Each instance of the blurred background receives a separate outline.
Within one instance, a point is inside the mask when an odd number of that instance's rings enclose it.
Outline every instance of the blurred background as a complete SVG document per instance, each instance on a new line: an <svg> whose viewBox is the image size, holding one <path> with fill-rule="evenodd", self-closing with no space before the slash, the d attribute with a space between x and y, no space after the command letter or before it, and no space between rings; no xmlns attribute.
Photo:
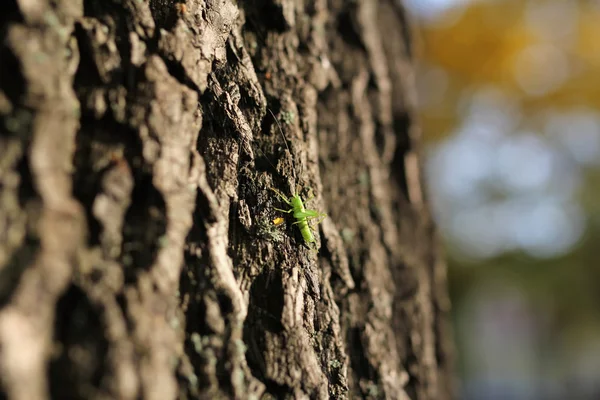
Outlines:
<svg viewBox="0 0 600 400"><path fill-rule="evenodd" d="M417 82L425 144L425 164L430 196L449 260L449 275L463 399L546 399L600 399L600 1L552 0L406 0L416 26Z"/></svg>

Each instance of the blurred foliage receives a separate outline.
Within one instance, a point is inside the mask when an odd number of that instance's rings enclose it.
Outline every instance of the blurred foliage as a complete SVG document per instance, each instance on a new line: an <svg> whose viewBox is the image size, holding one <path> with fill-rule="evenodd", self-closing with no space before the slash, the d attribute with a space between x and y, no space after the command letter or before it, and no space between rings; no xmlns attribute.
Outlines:
<svg viewBox="0 0 600 400"><path fill-rule="evenodd" d="M452 134L461 120L460 106L464 99L481 87L494 86L518 102L521 115L519 124L530 127L539 125L540 117L549 112L583 106L596 110L600 109L600 4L589 1L537 1L506 0L502 1L474 1L449 9L435 18L419 22L417 32L418 58L426 71L420 76L421 81L431 78L426 69L433 67L440 68L445 75L443 87L422 87L429 82L421 83L420 96L427 98L432 97L426 91L443 92L438 101L422 104L420 112L425 142L432 144ZM489 271L513 269L526 280L533 279L543 292L554 292L556 288L568 284L573 288L590 286L597 295L587 296L582 293L575 297L595 298L590 305L596 310L600 309L600 292L595 285L600 283L600 265L596 261L600 256L596 254L595 244L600 242L600 169L587 169L583 177L586 183L580 186L578 197L587 214L587 229L585 238L571 252L556 259L541 260L518 254L507 255L501 260L485 261ZM551 46L559 56L564 56L569 71L559 83L537 93L528 92L519 82L518 75L523 73L531 79L557 67L550 62L556 58L553 54L539 62L523 60L524 53L533 48ZM454 270L471 262L463 260L453 262ZM541 276L549 282L540 281ZM587 280L591 273L594 279Z"/></svg>
<svg viewBox="0 0 600 400"><path fill-rule="evenodd" d="M449 10L434 20L419 24L417 39L418 58L426 63L441 67L447 75L447 81L441 101L426 105L422 114L424 131L429 139L449 132L457 121L455 106L467 92L478 86L495 85L518 99L522 111L529 115L556 108L565 108L583 105L595 108L600 108L600 87L598 74L600 65L600 5L591 1L539 1L505 0L501 1L474 1L465 6ZM526 93L518 79L531 81L557 79L556 85L543 93L536 94ZM566 69L564 77L544 78L557 68Z"/></svg>
<svg viewBox="0 0 600 400"><path fill-rule="evenodd" d="M565 179L573 179L572 192L560 198L582 210L583 232L565 251L545 256L513 248L488 256L474 257L456 246L454 214L520 195L533 201L557 194L535 188L521 191L499 190L493 183L495 173L489 173L486 195L472 193L484 199L456 206L457 196L445 198L438 179L428 179L441 231L447 244L451 297L456 308L464 308L474 301L472 292L490 282L509 282L525 295L536 316L541 318L548 337L539 336L541 359L550 358L545 367L561 364L565 380L577 372L576 359L586 352L587 339L600 337L600 183L600 157L579 163L569 158L567 146L560 146L552 132L559 132L563 140L580 149L600 141L600 2L551 0L541 1L505 0L407 1L417 16L417 84L420 100L419 111L426 144L430 150L442 147L461 135L464 139L469 117L473 119L473 104L479 101L477 94L490 88L510 100L508 120L514 121L499 129L506 129L499 143L525 133L538 135L551 151L560 152L558 165L577 172L573 174L564 173L556 166L551 169L550 185ZM582 140L580 125L565 123L556 126L556 118L583 110L592 118L586 128L593 141ZM447 161L442 168L433 168L431 150L427 166L434 174L459 164L459 159ZM465 354L473 350L468 342L470 337L458 332L459 350ZM482 179L465 173L457 179L464 186L465 179ZM482 148L474 147L455 155L461 157ZM591 371L591 378L600 378L600 371ZM443 3L445 8L432 11L426 7L438 7ZM479 165L475 161L470 167L477 169ZM554 376L551 380L558 384L560 380ZM583 395L569 398L589 398Z"/></svg>

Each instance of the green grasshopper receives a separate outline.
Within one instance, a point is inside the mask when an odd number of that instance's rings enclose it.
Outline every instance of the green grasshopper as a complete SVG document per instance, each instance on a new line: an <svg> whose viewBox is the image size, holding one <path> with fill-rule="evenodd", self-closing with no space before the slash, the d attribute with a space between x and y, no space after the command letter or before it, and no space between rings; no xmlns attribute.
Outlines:
<svg viewBox="0 0 600 400"><path fill-rule="evenodd" d="M291 212L296 221L292 224L298 225L301 234L305 243L308 247L312 243L316 244L315 238L309 224L309 220L316 218L319 218L317 224L321 223L328 215L311 209L306 209L297 189L289 198L275 188L269 188L274 192L287 204L292 208L287 210L275 208L275 210L290 214ZM286 147L291 156L292 153L288 145L282 129L277 118L269 108L268 110L275 120ZM307 202L314 198L313 194L307 201ZM295 171L293 168L294 178L296 182Z"/></svg>
<svg viewBox="0 0 600 400"><path fill-rule="evenodd" d="M317 221L317 225L327 217L327 213L321 213L315 210L305 209L303 202L299 194L294 194L289 198L275 188L270 188L286 203L293 208L287 210L275 208L275 210L287 213L291 213L296 220L293 224L298 226L302 236L306 244L310 246L310 243L317 243L308 223L309 220L315 218L321 218ZM309 202L315 196L312 196L305 201Z"/></svg>

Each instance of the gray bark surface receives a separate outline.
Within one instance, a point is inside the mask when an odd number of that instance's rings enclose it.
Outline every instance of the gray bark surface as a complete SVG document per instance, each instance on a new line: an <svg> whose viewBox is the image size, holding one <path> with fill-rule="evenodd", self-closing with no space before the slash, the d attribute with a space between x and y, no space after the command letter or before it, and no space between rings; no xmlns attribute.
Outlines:
<svg viewBox="0 0 600 400"><path fill-rule="evenodd" d="M0 10L0 398L13 399L285 399L444 399L452 397L451 353L445 269L420 181L419 128L416 122L410 30L403 6L392 0L328 1L256 0L237 3L229 0L105 0L4 0ZM289 208L269 188L276 188L289 196L298 187L303 200L315 195L305 206L329 215L314 231L320 249L318 253L305 245L293 218L273 208ZM272 220L283 215L286 222L276 227Z"/></svg>

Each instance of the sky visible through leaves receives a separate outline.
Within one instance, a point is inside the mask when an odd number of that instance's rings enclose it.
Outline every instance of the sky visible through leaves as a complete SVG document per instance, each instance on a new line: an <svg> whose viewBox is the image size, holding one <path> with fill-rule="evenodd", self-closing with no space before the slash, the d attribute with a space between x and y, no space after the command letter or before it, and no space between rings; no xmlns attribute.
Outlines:
<svg viewBox="0 0 600 400"><path fill-rule="evenodd" d="M416 24L417 78L420 117L426 146L425 163L429 195L450 262L449 275L463 387L462 399L599 399L600 393L600 257L596 243L600 245L600 1L530 0L405 0Z"/></svg>

